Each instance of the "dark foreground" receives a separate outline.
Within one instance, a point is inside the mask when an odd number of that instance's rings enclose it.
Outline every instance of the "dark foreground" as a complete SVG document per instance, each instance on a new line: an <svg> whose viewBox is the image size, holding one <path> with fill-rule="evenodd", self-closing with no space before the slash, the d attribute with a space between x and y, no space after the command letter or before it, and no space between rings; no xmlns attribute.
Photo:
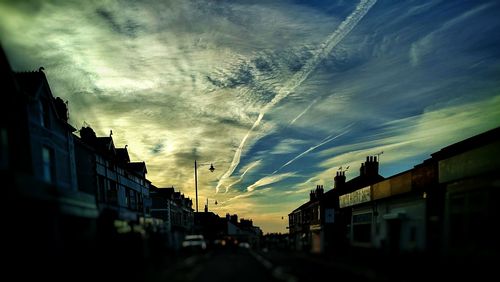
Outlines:
<svg viewBox="0 0 500 282"><path fill-rule="evenodd" d="M272 250L253 250L237 248L233 249L214 250L202 253L180 254L174 258L170 257L150 263L141 271L137 272L134 281L234 281L238 282L253 281L285 281L289 282L333 280L338 281L425 281L431 279L462 281L482 281L490 277L495 268L490 265L472 261L440 262L432 258L426 258L426 261L420 261L424 258L414 258L402 257L389 259L385 257L362 257L355 259L346 257L338 258L296 252Z"/></svg>
<svg viewBox="0 0 500 282"><path fill-rule="evenodd" d="M147 261L128 257L98 257L90 258L76 257L63 261L56 261L39 259L35 261L28 259L25 265L11 265L4 274L16 281L34 280L69 281L146 281L150 282L163 281L230 281L234 282L257 281L285 281L289 282L314 281L432 281L436 280L457 281L488 281L497 267L472 261L440 262L432 258L407 258L403 257L389 259L385 257L347 257L339 258L315 255L298 252L271 250L254 250L242 248L229 248L199 252L162 254Z"/></svg>

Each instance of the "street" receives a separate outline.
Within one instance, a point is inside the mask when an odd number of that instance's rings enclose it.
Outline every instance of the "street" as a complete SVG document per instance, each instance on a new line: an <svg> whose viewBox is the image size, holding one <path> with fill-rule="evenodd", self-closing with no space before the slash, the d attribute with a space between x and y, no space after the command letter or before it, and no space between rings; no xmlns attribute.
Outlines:
<svg viewBox="0 0 500 282"><path fill-rule="evenodd" d="M382 281L381 277L377 277L375 273L365 269L352 267L348 265L321 259L306 254L272 251L256 251L238 248L211 251L204 253L187 255L183 256L174 263L155 267L147 271L144 278L148 281L234 281L242 282L249 281L285 281L289 282L310 281L332 277L346 281Z"/></svg>
<svg viewBox="0 0 500 282"><path fill-rule="evenodd" d="M174 264L166 266L166 270L157 268L150 270L146 274L146 280L149 281L233 281L243 282L248 281L277 281L273 277L271 272L246 249L229 249L225 250L220 250L212 251L202 254L194 254L184 257Z"/></svg>

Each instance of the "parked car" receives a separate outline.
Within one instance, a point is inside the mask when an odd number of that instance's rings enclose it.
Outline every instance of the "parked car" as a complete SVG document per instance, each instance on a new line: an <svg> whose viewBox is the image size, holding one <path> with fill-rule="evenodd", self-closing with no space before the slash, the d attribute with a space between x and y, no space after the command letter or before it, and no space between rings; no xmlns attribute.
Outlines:
<svg viewBox="0 0 500 282"><path fill-rule="evenodd" d="M252 248L251 247L249 243L247 242L240 242L238 246L241 248L248 249Z"/></svg>
<svg viewBox="0 0 500 282"><path fill-rule="evenodd" d="M186 235L182 244L183 249L198 250L202 251L206 250L207 246L206 242L204 239L203 235Z"/></svg>

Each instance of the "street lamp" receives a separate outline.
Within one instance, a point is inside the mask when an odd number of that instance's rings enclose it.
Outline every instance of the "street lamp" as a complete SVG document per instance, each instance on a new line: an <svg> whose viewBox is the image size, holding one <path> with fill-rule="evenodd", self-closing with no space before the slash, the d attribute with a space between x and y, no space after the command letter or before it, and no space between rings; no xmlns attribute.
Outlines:
<svg viewBox="0 0 500 282"><path fill-rule="evenodd" d="M197 180L197 167L198 165L196 160L195 159L194 166L195 180L195 184L196 202L196 212L198 212L198 197ZM212 173L215 169L212 163L210 163L210 167L209 169ZM200 166L204 165L208 165L208 163L204 164L200 164Z"/></svg>

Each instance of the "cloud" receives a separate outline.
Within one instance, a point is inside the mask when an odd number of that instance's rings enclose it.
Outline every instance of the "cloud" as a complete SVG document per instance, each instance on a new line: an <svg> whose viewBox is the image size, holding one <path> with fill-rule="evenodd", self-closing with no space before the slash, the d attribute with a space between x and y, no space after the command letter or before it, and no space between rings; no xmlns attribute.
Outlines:
<svg viewBox="0 0 500 282"><path fill-rule="evenodd" d="M317 101L317 99L315 99L298 115L290 122L290 125L292 125L308 111L309 111L309 110Z"/></svg>
<svg viewBox="0 0 500 282"><path fill-rule="evenodd" d="M264 115L278 103L289 95L296 88L301 85L304 80L308 78L311 73L324 58L329 55L333 49L357 24L366 14L376 2L376 0L361 0L354 10L327 38L311 56L303 63L294 64L291 68L295 72L284 84L270 102L266 104L260 111L258 117L248 132L243 138L233 158L231 165L219 182L216 189L220 187L225 179L229 177L234 171L236 167L240 162L241 154L247 140L256 127L258 127Z"/></svg>
<svg viewBox="0 0 500 282"><path fill-rule="evenodd" d="M279 168L272 173L273 174L274 174L283 168L289 165L298 159L309 153L314 150L330 142L347 133L350 131L349 128L351 125L344 129L343 129L341 133L337 134L332 134L326 137L318 144L309 148L308 149L287 162Z"/></svg>
<svg viewBox="0 0 500 282"><path fill-rule="evenodd" d="M365 157L383 151L381 157L381 169L389 167L386 171L390 173L397 173L410 168L427 158L433 153L446 146L490 129L500 126L500 95L479 101L439 108L431 108L422 114L388 122L383 125L383 133L373 136L367 135L364 140L333 148L320 152L324 156L336 156L321 163L322 167L329 170L321 176L331 178L337 167L349 165L351 169L347 174L351 176L357 176L359 164L363 162Z"/></svg>
<svg viewBox="0 0 500 282"><path fill-rule="evenodd" d="M288 154L294 152L296 152L300 147L301 146L307 143L306 141L297 139L293 139L289 138L290 139L285 139L280 141L269 153L275 155Z"/></svg>
<svg viewBox="0 0 500 282"><path fill-rule="evenodd" d="M448 1L406 1L400 2L380 1L364 15L373 1L206 1L202 0L140 1L8 1L0 1L0 39L14 69L20 71L37 69L43 65L53 93L69 101L71 123L78 129L85 121L101 136L107 136L112 128L117 146L127 146L132 160L147 162L149 179L158 187L174 186L190 197L194 196L194 161L213 163L216 169L212 174L205 165L199 168L199 198L226 204L210 205L215 212L240 214L272 230L285 230L281 216L307 200L307 191L319 184L331 187L337 167L350 165L349 177L357 175L357 169L366 156L383 151L381 169L384 175L391 175L422 161L434 150L498 125L498 104L500 48L498 12L500 7L495 1L452 3ZM276 175L293 166L294 176L275 180ZM330 140L351 123L349 134ZM215 193L222 188L226 193Z"/></svg>
<svg viewBox="0 0 500 282"><path fill-rule="evenodd" d="M465 12L449 20L444 23L437 29L429 33L411 45L409 53L410 60L412 67L418 66L422 58L432 52L434 48L433 44L435 40L444 34L449 32L449 29L457 28L457 25L461 24L465 21L470 20L478 14L487 9L493 5L493 3L487 3L474 8L474 9Z"/></svg>
<svg viewBox="0 0 500 282"><path fill-rule="evenodd" d="M251 192L255 190L256 188L264 186L281 181L284 179L295 176L296 174L292 172L288 172L290 173L286 173L268 176L262 178L258 180L253 184L247 187L247 191Z"/></svg>
<svg viewBox="0 0 500 282"><path fill-rule="evenodd" d="M236 184L242 181L245 175L246 174L251 170L259 166L262 162L262 160L259 160L252 162L246 166L241 169L240 171L243 171L237 180L226 186L226 192L225 190L226 194L230 188ZM216 192L218 192L217 190Z"/></svg>

